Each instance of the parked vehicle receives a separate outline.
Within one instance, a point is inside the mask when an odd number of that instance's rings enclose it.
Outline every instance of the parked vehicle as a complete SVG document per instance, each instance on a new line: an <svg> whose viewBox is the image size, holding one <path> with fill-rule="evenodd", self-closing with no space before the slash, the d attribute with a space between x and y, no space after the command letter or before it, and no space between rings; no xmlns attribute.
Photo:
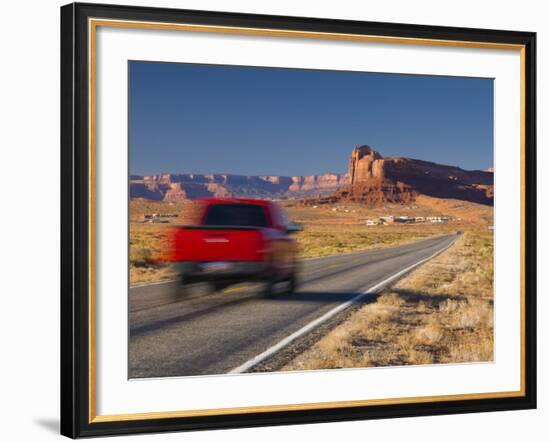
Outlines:
<svg viewBox="0 0 550 442"><path fill-rule="evenodd" d="M296 289L297 261L297 244L291 233L301 230L301 226L288 221L283 209L275 202L263 200L228 198L210 198L199 200L199 209L196 224L183 226L176 228L173 235L172 259L181 277L181 282L185 285L197 282L210 282L218 290L230 284L247 281L263 281L266 294L273 293L275 284L285 281L287 292L292 292Z"/></svg>

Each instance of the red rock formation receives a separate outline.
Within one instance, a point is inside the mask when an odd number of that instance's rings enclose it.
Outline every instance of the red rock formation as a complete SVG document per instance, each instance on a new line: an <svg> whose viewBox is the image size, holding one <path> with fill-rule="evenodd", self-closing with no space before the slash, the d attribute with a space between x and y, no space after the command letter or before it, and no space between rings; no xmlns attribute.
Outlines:
<svg viewBox="0 0 550 442"><path fill-rule="evenodd" d="M130 182L130 197L135 198L139 197L158 200L177 201L209 196L224 197L288 198L309 196L321 193L331 193L349 182L348 174L331 174L288 177L290 176L248 176L228 174L159 174L161 175L132 176Z"/></svg>
<svg viewBox="0 0 550 442"><path fill-rule="evenodd" d="M327 201L347 200L360 201L370 205L380 204L385 202L406 203L412 202L419 193L435 197L461 199L486 204L493 204L493 173L486 171L466 171L458 167L443 165L426 161L397 157L384 157L366 144L353 149L347 174L331 174L300 176L249 176L226 174L169 174L153 175L142 177L132 176L130 182L130 196L159 200L176 201L211 196L224 197L283 198L299 198L322 197Z"/></svg>
<svg viewBox="0 0 550 442"><path fill-rule="evenodd" d="M346 174L329 174L304 176L292 176L292 183L289 188L289 191L293 192L302 191L311 191L334 190L338 189L340 187L349 183L349 176Z"/></svg>
<svg viewBox="0 0 550 442"><path fill-rule="evenodd" d="M169 190L165 192L164 197L164 201L175 202L182 201L187 199L187 193L182 187L181 183L172 183Z"/></svg>
<svg viewBox="0 0 550 442"><path fill-rule="evenodd" d="M375 206L387 203L400 203L407 204L415 201L417 193L413 187L401 182L394 183L388 180L371 179L360 182L357 182L337 192L336 195L340 201L350 201L363 203L369 206Z"/></svg>
<svg viewBox="0 0 550 442"><path fill-rule="evenodd" d="M461 199L486 204L492 204L493 198L493 173L485 171L466 171L460 168L419 160L397 157L384 158L370 147L365 145L356 147L353 151L349 163L350 185L340 192L341 197L358 201L373 202L381 201L396 202L401 201L405 203L414 200L415 195L419 193L441 198L450 198Z"/></svg>
<svg viewBox="0 0 550 442"><path fill-rule="evenodd" d="M382 156L377 152L373 150L368 145L364 145L354 148L349 162L348 171L350 178L350 183L352 186L357 183L373 179L384 179L383 172L383 163Z"/></svg>
<svg viewBox="0 0 550 442"><path fill-rule="evenodd" d="M231 192L226 186L220 184L214 183L212 183L207 185L207 191L212 193L212 196L218 198L225 198L232 197L232 193Z"/></svg>

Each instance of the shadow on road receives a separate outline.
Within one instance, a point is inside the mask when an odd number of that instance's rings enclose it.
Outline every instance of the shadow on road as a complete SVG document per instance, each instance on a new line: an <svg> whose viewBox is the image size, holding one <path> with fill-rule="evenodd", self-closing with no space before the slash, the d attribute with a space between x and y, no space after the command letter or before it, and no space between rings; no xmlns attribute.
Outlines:
<svg viewBox="0 0 550 442"><path fill-rule="evenodd" d="M188 311L182 314L172 314L168 317L145 324L133 327L131 317L130 320L130 337L136 336L156 331L167 327L174 326L183 322L193 320L219 311L225 309L233 308L242 304L261 300L265 302L301 303L308 302L323 304L333 304L337 305L350 300L362 292L329 292L307 291L299 291L292 293L283 293L270 295L266 295L262 293L253 293L245 297L236 298L229 301L214 304L200 310ZM364 304L372 302L376 299L377 294L367 294L356 302L359 304ZM173 309L170 313L174 313Z"/></svg>

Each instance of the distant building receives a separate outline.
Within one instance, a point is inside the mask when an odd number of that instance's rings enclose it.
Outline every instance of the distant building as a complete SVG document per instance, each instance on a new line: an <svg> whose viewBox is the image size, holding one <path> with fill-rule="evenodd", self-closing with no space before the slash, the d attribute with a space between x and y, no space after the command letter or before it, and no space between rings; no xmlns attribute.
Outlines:
<svg viewBox="0 0 550 442"><path fill-rule="evenodd" d="M449 217L439 216L436 216L432 217L427 217L426 219L430 222L435 223L439 223L448 222L452 219Z"/></svg>
<svg viewBox="0 0 550 442"><path fill-rule="evenodd" d="M176 213L161 214L157 213L152 213L154 214L144 214L144 222L157 223L166 223L170 222L165 218L177 218L179 215Z"/></svg>
<svg viewBox="0 0 550 442"><path fill-rule="evenodd" d="M390 224L394 223L394 216L392 215L388 215L386 216L380 217L380 222L383 224Z"/></svg>
<svg viewBox="0 0 550 442"><path fill-rule="evenodd" d="M394 219L394 223L409 224L415 223L415 218L406 216L399 216Z"/></svg>

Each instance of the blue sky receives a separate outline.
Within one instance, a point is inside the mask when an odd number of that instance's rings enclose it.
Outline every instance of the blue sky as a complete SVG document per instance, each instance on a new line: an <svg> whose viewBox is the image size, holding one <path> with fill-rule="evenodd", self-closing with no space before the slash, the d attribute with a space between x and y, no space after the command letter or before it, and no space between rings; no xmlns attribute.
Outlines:
<svg viewBox="0 0 550 442"><path fill-rule="evenodd" d="M269 68L240 67L173 63L129 62L130 173L140 175L167 172L202 173L230 173L248 175L305 175L346 171L349 156L354 146L368 144L384 156L403 156L459 166L469 170L493 167L493 80L465 78Z"/></svg>

